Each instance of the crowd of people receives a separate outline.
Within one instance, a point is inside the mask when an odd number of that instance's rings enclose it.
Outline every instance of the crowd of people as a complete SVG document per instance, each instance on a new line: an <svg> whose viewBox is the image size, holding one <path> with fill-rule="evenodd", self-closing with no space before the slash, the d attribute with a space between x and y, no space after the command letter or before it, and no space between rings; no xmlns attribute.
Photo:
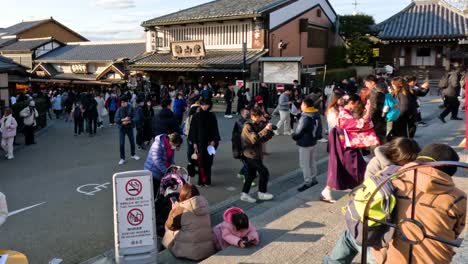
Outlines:
<svg viewBox="0 0 468 264"><path fill-rule="evenodd" d="M232 149L234 158L240 160L242 165L238 175L244 180L240 200L250 203L275 199L268 191L269 170L264 163L267 142L275 136L290 136L298 147L299 163L305 181L296 189L301 192L317 185L316 145L320 142L328 144L329 161L326 185L320 194L320 201L334 203L333 191L344 191L358 187L367 179L380 174L392 166L404 169L412 165L435 161L459 161L459 156L448 146L434 143L422 148L414 139L418 128L426 125L422 120L419 98L428 95L429 83L418 84L415 77L396 77L391 79L370 75L360 83L353 78L328 86L324 90L312 89L309 93L295 81L293 87L287 87L279 96L277 106L272 113L271 93L263 83L255 97L245 86L235 92L234 85L228 85L222 95L207 84L188 89L162 85L160 95L161 110L155 112L153 100L146 93L122 92L111 89L79 93L72 91L54 91L44 96L50 100L49 108L58 120L64 115L65 122L74 122L74 135L86 133L93 137L104 124L105 117L109 116L109 126L117 125L119 130L120 165L125 164L125 137L129 140L132 159L139 160L136 149L149 149L144 165L153 175L155 194L160 194L162 178L174 162L175 154L180 148L186 136L188 169L190 177L198 175L196 186L185 182L163 221L163 245L176 256L196 260L201 260L230 245L246 247L258 244L261 238L240 208L231 208L224 213L224 222L212 229L210 220L207 200L200 194L199 188L211 187L212 181L212 167L221 139L216 115L211 111L214 97L220 96L226 103L225 119L233 118L232 106L237 96L237 113L239 117L232 130ZM432 199L431 206L437 210L422 210L416 217L438 228L435 234L456 239L462 232L466 209L466 194L455 187L452 178L456 170L452 167L422 170L422 185L417 203L422 206ZM441 81L439 87L444 95L444 109L439 118L444 124L446 115L452 113L451 120L462 120L458 116L458 97L463 87L468 86L462 71L456 66ZM324 258L324 263L349 263L362 250L350 230L346 230L331 254ZM423 241L422 246L413 252L416 262L426 263L422 260L435 260L438 264L451 260L453 251L451 247ZM13 159L13 145L18 123L12 116L12 110L7 108L1 121L2 144L8 159ZM405 206L410 195L408 185L415 184L409 176L393 181L396 191L397 221L409 216ZM20 112L26 144L35 144L34 128L38 114L33 100L29 100L29 105ZM408 250L398 238L389 242L386 254L400 259ZM256 199L249 192L259 177ZM275 114L279 114L279 122L274 126L270 121ZM376 258L381 258L379 251L374 249ZM439 197L443 202L433 202Z"/></svg>

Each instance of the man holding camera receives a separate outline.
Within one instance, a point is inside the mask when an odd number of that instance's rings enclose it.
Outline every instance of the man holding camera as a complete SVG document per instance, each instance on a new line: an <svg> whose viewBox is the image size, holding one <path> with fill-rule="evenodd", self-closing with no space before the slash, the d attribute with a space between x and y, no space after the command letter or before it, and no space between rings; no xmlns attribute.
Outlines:
<svg viewBox="0 0 468 264"><path fill-rule="evenodd" d="M266 122L263 111L258 108L253 108L251 111L251 120L247 121L244 125L241 136L243 151L243 155L248 168L248 172L246 176L240 200L251 203L255 203L256 199L252 198L249 194L252 182L255 179L258 171L259 177L259 186L258 199L263 200L272 200L274 195L267 193L267 188L269 176L269 172L263 163L263 158L264 154L262 150L262 145L268 141L273 137L274 133L273 131L276 127L271 124Z"/></svg>

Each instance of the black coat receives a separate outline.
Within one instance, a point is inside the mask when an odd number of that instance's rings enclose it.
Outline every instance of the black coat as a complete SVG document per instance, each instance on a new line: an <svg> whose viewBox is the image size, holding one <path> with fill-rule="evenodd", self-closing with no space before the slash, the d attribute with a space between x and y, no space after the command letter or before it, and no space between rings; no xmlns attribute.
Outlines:
<svg viewBox="0 0 468 264"><path fill-rule="evenodd" d="M200 109L200 112L196 113L191 120L190 129L188 136L188 140L193 143L203 146L207 146L210 142L214 141L217 145L220 140L221 140L219 131L218 124L216 117L214 113L208 111L204 111Z"/></svg>
<svg viewBox="0 0 468 264"><path fill-rule="evenodd" d="M170 134L175 132L179 132L179 129L177 121L174 116L173 112L170 110L166 108L167 109L162 109L159 113L154 116L153 121L152 127L153 131L153 137L163 134Z"/></svg>
<svg viewBox="0 0 468 264"><path fill-rule="evenodd" d="M224 94L224 98L226 102L233 102L233 101L235 97L235 92L230 89L227 89Z"/></svg>
<svg viewBox="0 0 468 264"><path fill-rule="evenodd" d="M375 87L371 92L369 98L371 106L371 118L374 125L374 130L382 144L385 142L387 121L385 117L382 114L385 101L385 91L381 90L379 87Z"/></svg>

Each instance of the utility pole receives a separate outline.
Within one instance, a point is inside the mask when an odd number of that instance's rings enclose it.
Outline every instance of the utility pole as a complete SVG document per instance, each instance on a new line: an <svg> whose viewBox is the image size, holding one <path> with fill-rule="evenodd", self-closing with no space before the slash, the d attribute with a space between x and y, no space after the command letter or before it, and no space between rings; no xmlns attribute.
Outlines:
<svg viewBox="0 0 468 264"><path fill-rule="evenodd" d="M247 44L245 41L243 44L243 65L242 69L243 83L244 87L246 87L246 74L247 64L246 60L247 54Z"/></svg>

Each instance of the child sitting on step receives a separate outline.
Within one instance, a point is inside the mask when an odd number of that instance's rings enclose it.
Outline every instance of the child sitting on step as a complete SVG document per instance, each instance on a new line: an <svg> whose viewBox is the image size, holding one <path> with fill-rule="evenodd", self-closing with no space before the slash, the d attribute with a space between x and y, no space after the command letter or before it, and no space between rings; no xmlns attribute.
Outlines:
<svg viewBox="0 0 468 264"><path fill-rule="evenodd" d="M237 247L244 248L256 245L260 242L259 240L259 236L255 228L249 221L247 216L241 208L233 207L226 210L223 216L224 221L213 228L213 236L215 248L219 251L228 247L232 245Z"/></svg>

